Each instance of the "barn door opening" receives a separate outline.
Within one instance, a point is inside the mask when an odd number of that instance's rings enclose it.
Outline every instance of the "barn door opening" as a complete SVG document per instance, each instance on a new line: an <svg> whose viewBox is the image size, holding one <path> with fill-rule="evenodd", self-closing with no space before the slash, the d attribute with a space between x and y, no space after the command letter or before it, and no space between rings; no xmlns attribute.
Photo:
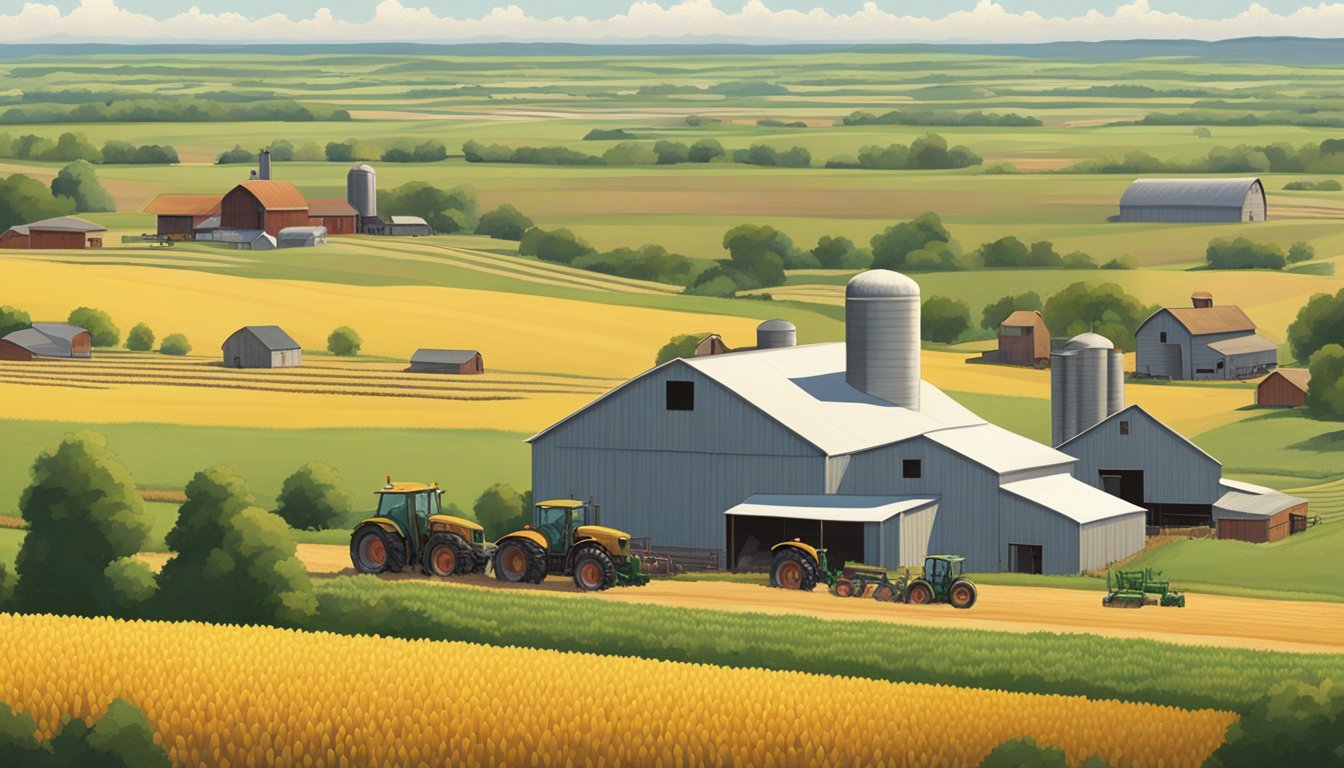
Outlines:
<svg viewBox="0 0 1344 768"><path fill-rule="evenodd" d="M233 359L233 367L238 368L242 368L241 357L236 355Z"/></svg>
<svg viewBox="0 0 1344 768"><path fill-rule="evenodd" d="M1104 469L1099 471L1102 489L1108 493L1138 506L1144 506L1144 472L1140 470L1110 470Z"/></svg>
<svg viewBox="0 0 1344 768"><path fill-rule="evenodd" d="M1033 574L1041 575L1043 558L1042 545L1013 544L1009 543L1009 570L1014 573Z"/></svg>

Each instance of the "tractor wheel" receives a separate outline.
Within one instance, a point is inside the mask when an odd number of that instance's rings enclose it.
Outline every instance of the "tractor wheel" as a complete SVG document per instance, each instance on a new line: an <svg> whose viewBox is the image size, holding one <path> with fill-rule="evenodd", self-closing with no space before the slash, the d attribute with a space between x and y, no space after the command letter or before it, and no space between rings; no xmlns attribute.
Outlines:
<svg viewBox="0 0 1344 768"><path fill-rule="evenodd" d="M406 563L406 547L401 537L384 529L379 525L370 524L359 527L352 535L350 548L352 563L358 572L368 574L402 571Z"/></svg>
<svg viewBox="0 0 1344 768"><path fill-rule="evenodd" d="M955 608L962 609L969 609L974 605L978 597L977 589L970 580L959 579L952 584L948 594L949 603Z"/></svg>
<svg viewBox="0 0 1344 768"><path fill-rule="evenodd" d="M498 547L495 554L494 567L496 578L503 581L513 582L540 583L546 576L546 552L538 545L529 539L508 539Z"/></svg>
<svg viewBox="0 0 1344 768"><path fill-rule="evenodd" d="M922 605L932 603L934 599L934 594L930 585L925 582L917 581L910 586L906 596L909 603Z"/></svg>
<svg viewBox="0 0 1344 768"><path fill-rule="evenodd" d="M877 586L874 590L873 595L873 599L880 602L899 602L899 595L895 586L891 584L884 583Z"/></svg>
<svg viewBox="0 0 1344 768"><path fill-rule="evenodd" d="M848 580L842 579L835 582L831 588L831 592L836 596L844 598L851 597L855 594L854 584Z"/></svg>
<svg viewBox="0 0 1344 768"><path fill-rule="evenodd" d="M573 575L574 582L582 591L598 591L607 589L615 585L617 580L615 565L610 556L605 550L597 546L588 546L583 548L575 555Z"/></svg>
<svg viewBox="0 0 1344 768"><path fill-rule="evenodd" d="M770 587L807 591L814 590L820 577L817 563L808 555L795 547L784 547L777 551L770 570Z"/></svg>
<svg viewBox="0 0 1344 768"><path fill-rule="evenodd" d="M476 562L472 550L459 535L452 533L437 533L428 538L422 558L422 568L426 574L442 577L447 577L470 572Z"/></svg>

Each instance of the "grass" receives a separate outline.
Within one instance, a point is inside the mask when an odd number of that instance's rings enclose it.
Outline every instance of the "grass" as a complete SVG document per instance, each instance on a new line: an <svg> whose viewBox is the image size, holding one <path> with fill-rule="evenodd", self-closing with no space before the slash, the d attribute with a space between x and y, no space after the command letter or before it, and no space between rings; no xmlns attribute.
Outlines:
<svg viewBox="0 0 1344 768"><path fill-rule="evenodd" d="M1194 438L1197 443L1221 460L1227 473L1250 475L1280 475L1285 477L1285 483L1298 486L1311 485L1324 480L1332 480L1344 475L1344 423L1308 419L1298 410L1266 410L1246 419L1213 429Z"/></svg>

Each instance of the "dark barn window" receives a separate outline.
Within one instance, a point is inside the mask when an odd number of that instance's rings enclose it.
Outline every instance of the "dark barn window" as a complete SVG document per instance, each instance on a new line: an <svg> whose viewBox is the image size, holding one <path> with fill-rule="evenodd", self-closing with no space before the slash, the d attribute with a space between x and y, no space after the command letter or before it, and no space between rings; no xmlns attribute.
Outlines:
<svg viewBox="0 0 1344 768"><path fill-rule="evenodd" d="M688 381L666 381L666 411L694 411L694 382Z"/></svg>
<svg viewBox="0 0 1344 768"><path fill-rule="evenodd" d="M1121 420L1119 423L1119 430L1121 435L1130 435L1130 425L1129 421L1125 420Z"/></svg>
<svg viewBox="0 0 1344 768"><path fill-rule="evenodd" d="M912 479L922 478L922 464L920 459L905 459L902 463L902 468L903 478Z"/></svg>

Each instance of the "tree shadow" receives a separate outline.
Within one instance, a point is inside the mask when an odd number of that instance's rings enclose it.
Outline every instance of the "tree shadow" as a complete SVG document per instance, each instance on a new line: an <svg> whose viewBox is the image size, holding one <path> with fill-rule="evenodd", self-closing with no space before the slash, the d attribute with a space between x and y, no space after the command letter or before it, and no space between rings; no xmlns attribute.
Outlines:
<svg viewBox="0 0 1344 768"><path fill-rule="evenodd" d="M1332 432L1326 432L1287 446L1290 449L1308 451L1319 453L1338 452L1344 452L1344 430L1337 430Z"/></svg>

